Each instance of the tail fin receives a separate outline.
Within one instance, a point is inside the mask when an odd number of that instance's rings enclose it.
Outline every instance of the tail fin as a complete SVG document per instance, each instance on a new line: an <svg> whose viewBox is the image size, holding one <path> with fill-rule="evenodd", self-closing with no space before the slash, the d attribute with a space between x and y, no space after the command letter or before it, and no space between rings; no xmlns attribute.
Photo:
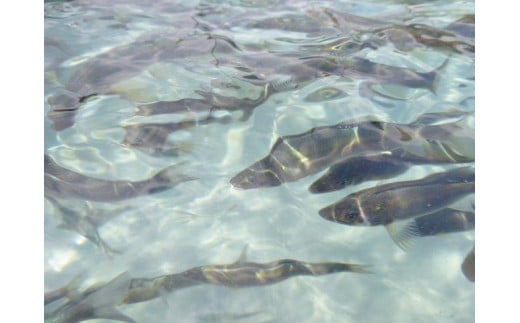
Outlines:
<svg viewBox="0 0 520 323"><path fill-rule="evenodd" d="M115 306L119 305L125 295L128 292L131 280L131 277L128 272L124 272L102 287L98 290L90 294L82 301L78 305L90 310L90 315L84 318L94 319L95 318L102 318L115 320L132 323L135 323L136 321L118 311Z"/></svg>

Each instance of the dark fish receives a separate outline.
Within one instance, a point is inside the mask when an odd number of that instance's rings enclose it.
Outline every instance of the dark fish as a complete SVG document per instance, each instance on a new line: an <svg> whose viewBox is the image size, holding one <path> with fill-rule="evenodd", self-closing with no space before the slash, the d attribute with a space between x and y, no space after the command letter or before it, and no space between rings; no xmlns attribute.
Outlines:
<svg viewBox="0 0 520 323"><path fill-rule="evenodd" d="M211 114L200 120L187 120L178 122L164 123L140 123L123 126L126 133L122 141L123 145L136 148L148 153L155 155L170 155L177 156L179 152L188 149L181 144L173 143L168 142L169 136L174 132L180 130L213 123L227 124L233 120L231 116L215 117Z"/></svg>
<svg viewBox="0 0 520 323"><path fill-rule="evenodd" d="M295 181L309 175L320 171L334 162L340 160L366 154L397 150L400 157L412 159L426 158L421 156L433 155L437 151L428 152L434 141L448 139L463 130L460 124L456 122L445 124L432 124L438 122L455 117L453 113L440 113L435 116L427 116L432 120L417 120L409 125L376 121L363 121L359 122L347 121L331 126L316 127L302 134L280 137L273 146L269 155L250 166L232 178L230 182L235 188L246 189L277 186L287 182ZM460 112L459 119L465 115Z"/></svg>
<svg viewBox="0 0 520 323"><path fill-rule="evenodd" d="M135 323L136 321L118 311L115 307L120 304L122 299L128 291L131 279L127 273L123 273L105 285L92 288L87 290L50 313L45 313L45 323L72 323L95 319L106 319L126 322Z"/></svg>
<svg viewBox="0 0 520 323"><path fill-rule="evenodd" d="M468 253L461 266L462 271L463 273L469 281L474 282L475 280L475 247L473 247L473 249Z"/></svg>
<svg viewBox="0 0 520 323"><path fill-rule="evenodd" d="M470 145L474 146L474 138L467 138L463 141L461 137L455 140L437 141L432 140L424 144L423 149L423 153L419 154L410 153L402 149L397 149L381 153L353 157L337 163L330 167L328 171L308 188L313 193L323 193L338 190L350 185L358 184L370 180L378 180L387 179L401 174L405 172L414 165L431 164L456 163L465 163L474 162L474 153L467 156L459 152L462 150L468 150Z"/></svg>
<svg viewBox="0 0 520 323"><path fill-rule="evenodd" d="M447 65L449 61L448 59L436 69L429 72L418 72L412 69L377 63L371 61L367 59L358 57L352 57L346 59L344 63L345 67L342 76L354 78L359 78L372 83L384 83L397 84L412 88L422 88L427 89L434 93L436 92L440 73Z"/></svg>
<svg viewBox="0 0 520 323"><path fill-rule="evenodd" d="M118 201L159 192L169 189L179 183L196 179L196 178L179 173L179 165L175 165L165 168L150 178L140 181L133 181L121 180L115 181L99 179L83 175L60 166L49 156L45 154L44 163L44 173L45 177L44 184L44 192L46 197L53 198L75 198L93 201L108 202Z"/></svg>
<svg viewBox="0 0 520 323"><path fill-rule="evenodd" d="M336 88L332 87L325 87L308 94L304 99L304 101L309 102L322 102L331 100L339 98L346 96L346 93Z"/></svg>
<svg viewBox="0 0 520 323"><path fill-rule="evenodd" d="M323 193L338 190L350 185L358 184L364 181L370 180L385 179L404 173L412 164L400 160L392 156L391 151L386 154L382 154L353 157L341 162L335 164L329 168L329 171L309 186L309 191L313 193Z"/></svg>
<svg viewBox="0 0 520 323"><path fill-rule="evenodd" d="M423 24L395 25L379 29L374 35L382 41L387 41L395 46L398 50L408 51L420 47L433 48L461 54L474 55L475 48L474 41L474 15L468 15L452 23L443 29L437 28Z"/></svg>
<svg viewBox="0 0 520 323"><path fill-rule="evenodd" d="M63 90L50 97L48 101L51 107L47 115L53 122L54 130L61 131L73 125L75 116L82 103L94 96L110 93L111 86L120 81L137 75L156 62L165 62L174 61L195 55L210 55L209 61L214 63L216 53L230 53L237 50L236 44L227 37L205 34L187 39L182 39L189 33L189 29L180 28L178 29L155 31L140 37L135 42L117 47L91 59L75 73L71 77ZM178 18L189 19L186 26L190 26L193 22L188 16Z"/></svg>
<svg viewBox="0 0 520 323"><path fill-rule="evenodd" d="M267 83L258 99L239 98L229 97L198 90L194 91L203 97L203 99L183 99L175 101L163 101L139 106L136 115L140 115L145 116L161 114L189 113L197 115L201 113L211 114L212 112L220 110L231 111L242 111L243 113L241 120L245 121L251 116L252 110L267 100L269 96L269 87Z"/></svg>
<svg viewBox="0 0 520 323"><path fill-rule="evenodd" d="M163 293L202 284L208 284L236 288L270 285L287 279L294 276L306 275L317 276L340 272L370 273L367 267L362 265L332 262L316 263L311 263L288 259L284 259L267 263L246 262L245 257L245 248L240 258L236 262L226 265L212 265L196 267L180 273L162 276L151 279L133 279L129 292L124 299L124 303L132 303L144 301L158 297Z"/></svg>
<svg viewBox="0 0 520 323"><path fill-rule="evenodd" d="M474 192L475 184L475 170L473 166L452 169L444 172L432 174L421 179L386 184L363 190L349 195L343 199L319 211L320 216L328 220L344 224L369 226L378 225L388 225L394 221L423 215L437 211L458 200Z"/></svg>

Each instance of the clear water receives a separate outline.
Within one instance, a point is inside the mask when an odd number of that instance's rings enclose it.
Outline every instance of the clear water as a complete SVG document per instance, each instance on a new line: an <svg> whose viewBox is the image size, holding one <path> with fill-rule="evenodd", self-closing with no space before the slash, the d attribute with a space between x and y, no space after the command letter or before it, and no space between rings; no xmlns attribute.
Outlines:
<svg viewBox="0 0 520 323"><path fill-rule="evenodd" d="M71 200L63 202L74 210L102 216L129 206L99 228L99 234L108 245L122 253L109 257L96 245L77 233L59 228L60 215L48 200L45 205L45 290L61 287L80 274L85 278L82 287L111 279L126 270L134 277L151 277L183 271L196 266L233 263L247 244L249 261L266 262L287 258L312 262L333 261L371 265L375 275L340 273L316 277L298 276L273 285L243 289L203 285L173 292L165 298L118 307L121 311L140 322L474 322L474 284L466 280L460 269L463 259L474 243L474 232L468 232L418 239L411 250L404 252L393 243L384 227L351 227L327 221L318 215L318 210L353 192L385 182L420 178L445 166L416 166L397 178L379 182L367 182L330 193L313 195L307 189L322 174L318 173L277 187L246 190L235 190L228 181L240 171L267 155L278 137L305 132L314 127L332 125L340 121L370 116L385 121L408 123L424 112L444 112L454 108L470 112L474 110L474 56L425 46L404 52L388 44L358 51L354 55L379 63L427 72L436 69L449 57L436 91L385 84L373 86L381 95L370 97L360 95L363 78L331 76L317 78L292 90L274 94L256 108L248 121L240 120L242 112L221 111L216 116L221 122L203 122L171 133L167 141L175 151L143 149L122 144L125 134L124 126L149 122L174 122L178 116L135 116L135 105L200 97L193 91L201 90L239 98L257 98L263 89L236 78L237 70L215 63L215 55L188 47L185 55L153 61L134 73L124 73L96 90L100 94L81 104L72 127L55 132L51 119L45 117L45 152L66 168L97 178L139 180L150 177L161 168L179 163L185 173L199 178L160 193L111 203ZM49 99L64 88L74 74L100 55L128 45L134 58L142 48L130 45L143 35L153 42L198 39L207 32L232 39L239 48L252 52L297 52L300 45L317 45L364 33L332 30L302 31L308 24L289 30L253 27L248 23L289 14L303 16L323 12L323 8L397 24L419 23L441 29L465 15L474 13L474 1L277 1L273 0L203 1L191 5L181 1L111 1L71 1L45 3L45 114L51 109ZM329 100L316 95L318 90L331 87L341 90L342 94ZM277 66L265 66L265 78L276 77ZM467 208L465 199L460 205Z"/></svg>

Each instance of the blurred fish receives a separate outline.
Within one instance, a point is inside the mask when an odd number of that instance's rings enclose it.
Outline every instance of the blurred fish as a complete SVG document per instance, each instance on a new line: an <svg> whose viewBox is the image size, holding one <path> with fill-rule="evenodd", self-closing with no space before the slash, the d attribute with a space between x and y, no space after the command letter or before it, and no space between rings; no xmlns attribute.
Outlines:
<svg viewBox="0 0 520 323"><path fill-rule="evenodd" d="M236 262L226 265L211 265L192 268L180 273L162 276L151 279L134 279L131 284L129 293L124 297L124 303L132 303L145 301L158 297L164 293L202 284L209 284L237 288L270 285L287 279L294 276L306 275L315 276L341 272L370 273L367 266L362 265L330 262L316 263L311 263L288 259L279 260L268 263L255 263L246 261L246 247Z"/></svg>
<svg viewBox="0 0 520 323"><path fill-rule="evenodd" d="M463 273L469 281L474 282L475 280L475 247L473 247L471 251L468 253L461 266L462 271Z"/></svg>
<svg viewBox="0 0 520 323"><path fill-rule="evenodd" d="M65 286L52 291L44 292L44 305L47 305L61 299L65 298L72 299L76 298L80 296L80 294L77 289L78 289L80 281L80 275L72 280Z"/></svg>
<svg viewBox="0 0 520 323"><path fill-rule="evenodd" d="M204 91L196 90L195 92L203 97L203 99L183 99L175 101L162 101L139 106L136 115L140 115L145 116L161 114L190 113L198 115L202 112L208 115L217 110L236 111L242 111L243 113L241 120L246 121L252 114L253 109L265 102L269 96L269 87L267 83L258 99L238 98L222 96L215 93L211 93Z"/></svg>
<svg viewBox="0 0 520 323"><path fill-rule="evenodd" d="M75 116L82 103L92 97L99 95L111 93L111 86L120 81L134 77L156 62L176 61L180 59L197 55L208 55L208 60L214 64L215 53L230 53L239 49L230 38L205 33L197 36L193 35L189 38L184 38L193 31L187 27L193 25L194 21L187 15L174 20L174 24L185 22L184 27L150 32L140 37L134 42L120 46L90 59L76 72L71 76L62 90L49 97L48 102L51 108L46 115L53 121L53 127L57 132L73 126Z"/></svg>
<svg viewBox="0 0 520 323"><path fill-rule="evenodd" d="M412 160L423 158L433 159L435 155L444 156L431 143L435 141L442 141L460 134L463 139L461 132L469 132L457 122L467 114L463 112L451 112L447 113L429 114L420 117L410 124L401 124L377 121L345 121L332 126L317 127L301 134L278 138L268 155L250 166L233 177L230 182L235 188L246 189L278 186L286 182L295 181L309 175L320 171L336 161L361 155L393 151L401 157ZM443 121L452 121L453 118L457 121L443 124Z"/></svg>
<svg viewBox="0 0 520 323"><path fill-rule="evenodd" d="M123 273L115 278L107 284L100 286L97 285L83 292L77 297L74 298L50 313L45 313L45 323L72 323L95 319L106 319L126 322L135 323L136 321L118 311L115 307L121 303L121 299L127 293L131 279L128 273Z"/></svg>
<svg viewBox="0 0 520 323"><path fill-rule="evenodd" d="M74 210L63 205L63 204L52 198L47 198L57 210L61 220L59 227L63 229L76 232L83 236L95 244L108 256L120 253L120 252L108 246L104 240L99 236L98 228L121 213L131 208L130 206L125 206L106 212L101 217L98 211L93 209L90 203L87 203L87 208L81 212Z"/></svg>
<svg viewBox="0 0 520 323"><path fill-rule="evenodd" d="M150 178L140 181L135 181L121 180L115 181L99 179L83 175L60 166L49 156L45 154L44 159L44 173L45 177L44 184L44 192L46 197L53 198L75 198L93 201L108 202L118 201L159 192L169 189L179 183L196 179L197 178L186 175L180 173L179 165L175 165L165 168Z"/></svg>
<svg viewBox="0 0 520 323"><path fill-rule="evenodd" d="M428 214L444 208L448 205L474 192L475 186L475 171L474 166L467 166L453 169L439 173L435 173L418 180L389 183L353 193L341 200L319 211L320 216L328 220L349 225L362 225L366 226L381 225L388 225L394 221Z"/></svg>

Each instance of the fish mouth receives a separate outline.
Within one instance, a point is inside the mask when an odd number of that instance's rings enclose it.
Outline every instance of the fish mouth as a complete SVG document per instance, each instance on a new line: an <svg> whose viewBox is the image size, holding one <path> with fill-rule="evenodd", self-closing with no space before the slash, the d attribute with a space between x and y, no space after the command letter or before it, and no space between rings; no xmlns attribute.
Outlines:
<svg viewBox="0 0 520 323"><path fill-rule="evenodd" d="M319 215L323 218L330 221L337 222L338 222L335 217L335 209L333 206L329 206L324 208L323 208L318 211Z"/></svg>

